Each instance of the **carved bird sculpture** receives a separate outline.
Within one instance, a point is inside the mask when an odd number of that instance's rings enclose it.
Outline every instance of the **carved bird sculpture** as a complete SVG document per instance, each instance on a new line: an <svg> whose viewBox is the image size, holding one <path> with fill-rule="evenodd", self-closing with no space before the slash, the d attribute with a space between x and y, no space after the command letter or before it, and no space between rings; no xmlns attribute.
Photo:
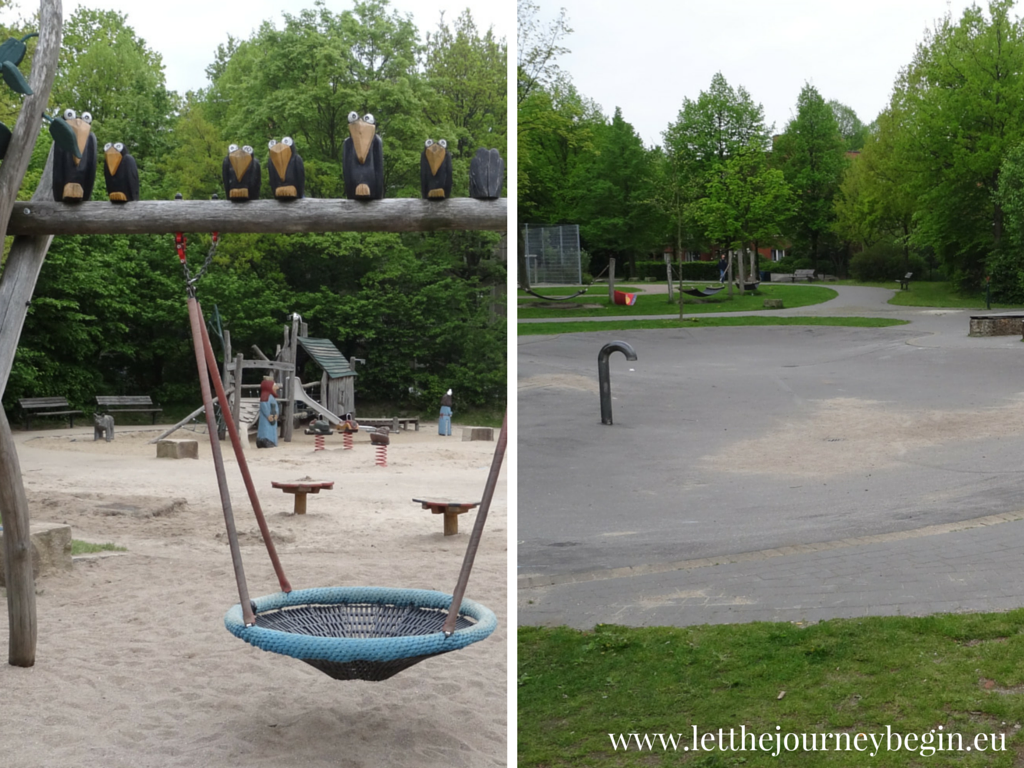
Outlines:
<svg viewBox="0 0 1024 768"><path fill-rule="evenodd" d="M139 197L139 175L137 165L133 156L127 152L122 142L106 143L104 150L104 179L109 200L116 203L137 201Z"/></svg>
<svg viewBox="0 0 1024 768"><path fill-rule="evenodd" d="M301 156L295 151L293 138L285 136L280 143L273 139L269 143L269 153L268 172L270 184L275 197L282 200L297 199L304 197L304 185L305 181L304 164Z"/></svg>
<svg viewBox="0 0 1024 768"><path fill-rule="evenodd" d="M237 144L231 144L228 149L228 154L223 161L222 168L223 183L228 199L232 201L258 200L261 182L261 173L260 164L251 146L247 145L240 148Z"/></svg>
<svg viewBox="0 0 1024 768"><path fill-rule="evenodd" d="M351 200L366 200L383 199L384 193L382 139L376 135L376 125L373 115L367 114L360 118L354 110L348 114L350 136L343 142L343 168L345 192L347 198Z"/></svg>
<svg viewBox="0 0 1024 768"><path fill-rule="evenodd" d="M423 199L443 200L451 197L452 179L452 171L451 154L447 152L447 142L443 139L436 142L428 138L425 143L425 148L421 156L421 195Z"/></svg>
<svg viewBox="0 0 1024 768"><path fill-rule="evenodd" d="M90 199L95 181L97 168L97 144L95 136L91 131L92 115L86 111L79 117L73 109L66 109L62 116L67 125L72 129L81 156L77 159L72 153L55 144L52 188L55 202L78 202Z"/></svg>
<svg viewBox="0 0 1024 768"><path fill-rule="evenodd" d="M504 163L497 149L489 149L479 148L471 161L470 168L470 197L477 199L494 199L499 197L503 183L504 173Z"/></svg>

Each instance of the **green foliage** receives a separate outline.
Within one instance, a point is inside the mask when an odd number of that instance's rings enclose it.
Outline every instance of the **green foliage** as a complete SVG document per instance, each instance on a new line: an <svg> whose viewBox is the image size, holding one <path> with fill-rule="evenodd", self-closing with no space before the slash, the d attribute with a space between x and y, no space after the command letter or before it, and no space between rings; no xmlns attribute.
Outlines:
<svg viewBox="0 0 1024 768"><path fill-rule="evenodd" d="M927 269L924 260L918 256L913 256L907 261L904 256L903 249L891 242L879 242L853 256L850 261L850 274L856 280L864 282L891 282L901 277L908 271L914 274L915 279L924 279Z"/></svg>
<svg viewBox="0 0 1024 768"><path fill-rule="evenodd" d="M773 157L796 196L796 205L788 229L789 239L808 246L813 265L817 269L823 241L829 233L835 216L833 201L847 165L843 140L835 112L812 85L806 83L798 98L796 116L775 143Z"/></svg>
<svg viewBox="0 0 1024 768"><path fill-rule="evenodd" d="M247 39L227 38L209 68L211 88L179 98L165 90L161 61L129 28L122 13L79 9L68 22L53 104L93 113L98 143L124 141L139 161L143 198L171 199L176 191L193 200L221 194L221 166L228 143L251 144L261 153L268 139L291 135L306 162L307 196L342 197L340 153L349 111L375 114L384 137L388 195L418 195L419 159L425 138L449 138L459 194L468 193L468 163L478 145L506 152L505 41L479 32L467 11L450 26L442 19L423 47L411 18L392 11L385 0L368 0L336 14L323 3L285 18L283 30L265 22ZM442 391L457 387L460 406L500 412L504 406L507 345L504 302L505 262L496 253L500 233L453 232L432 234L334 233L298 235L225 235L197 292L208 317L217 305L238 352L255 344L272 357L290 315L298 311L308 323L310 336L332 339L345 354L366 359L356 383L359 407L379 402L433 410ZM95 394L150 394L170 412L180 406L190 410L200 401L182 275L171 235L56 237L39 277L3 402L10 409L20 396L65 395L78 406L91 406ZM28 197L38 183L51 142L38 141L20 196ZM189 265L198 272L210 246L209 233L187 233Z"/></svg>
<svg viewBox="0 0 1024 768"><path fill-rule="evenodd" d="M684 262L680 265L677 261L672 261L671 265L673 280L681 279L687 282L718 281L719 277L717 262L713 261L702 261ZM666 271L664 259L657 260L640 260L636 261L637 273L637 278L644 279L651 277L661 280L666 279Z"/></svg>

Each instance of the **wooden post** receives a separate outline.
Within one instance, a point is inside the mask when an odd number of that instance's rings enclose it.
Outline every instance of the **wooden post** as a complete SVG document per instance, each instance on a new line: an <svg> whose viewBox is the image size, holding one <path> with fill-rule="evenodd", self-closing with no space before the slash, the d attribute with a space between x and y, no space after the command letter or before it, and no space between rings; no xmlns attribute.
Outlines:
<svg viewBox="0 0 1024 768"><path fill-rule="evenodd" d="M282 430L282 439L286 442L291 442L293 436L294 426L295 400L302 392L296 392L292 379L299 374L296 369L298 339L300 327L300 321L299 316L293 313L292 320L291 335L289 341L288 362L292 363L292 376L287 376L284 389L286 401L282 410L284 422Z"/></svg>
<svg viewBox="0 0 1024 768"><path fill-rule="evenodd" d="M673 279L671 265L671 254L665 254L664 257L666 270L668 293L668 300L671 304L673 300Z"/></svg>
<svg viewBox="0 0 1024 768"><path fill-rule="evenodd" d="M737 260L738 267L739 293L741 297L745 294L745 273L744 266L745 248L739 252L739 256Z"/></svg>
<svg viewBox="0 0 1024 768"><path fill-rule="evenodd" d="M608 295L610 304L614 304L615 276L615 263L616 261L614 257L610 257L609 262L609 291Z"/></svg>
<svg viewBox="0 0 1024 768"><path fill-rule="evenodd" d="M0 408L0 507L4 528L5 573L10 637L8 661L12 665L26 667L34 666L37 640L37 622L34 581L31 560L30 519L20 466L8 420ZM39 41L32 59L32 69L28 79L33 93L25 97L12 133L6 157L0 167L0 236L10 235L9 224L14 202L23 182L40 129L41 115L49 100L62 39L62 10L60 0L40 0ZM48 233L38 233L36 237L16 239L0 277L0 397L5 390L30 300L51 239ZM33 200L40 199L51 185L52 150Z"/></svg>
<svg viewBox="0 0 1024 768"><path fill-rule="evenodd" d="M236 355L234 363L233 396L233 401L231 405L231 410L233 419L236 425L240 423L240 408L243 395L243 368L242 368L244 357L241 352Z"/></svg>
<svg viewBox="0 0 1024 768"><path fill-rule="evenodd" d="M223 371L222 380L225 390L233 385L228 371L228 366L232 358L232 350L230 334L230 330L223 329L223 342L224 346L223 353Z"/></svg>

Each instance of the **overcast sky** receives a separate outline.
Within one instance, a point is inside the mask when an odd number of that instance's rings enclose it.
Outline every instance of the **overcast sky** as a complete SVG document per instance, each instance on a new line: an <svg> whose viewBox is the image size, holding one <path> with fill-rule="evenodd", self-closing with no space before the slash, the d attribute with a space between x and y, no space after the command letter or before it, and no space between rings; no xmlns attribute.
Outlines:
<svg viewBox="0 0 1024 768"><path fill-rule="evenodd" d="M887 104L898 70L910 63L918 43L949 8L956 20L971 3L959 0L863 0L854 3L831 0L632 0L598 9L593 0L539 0L541 20L554 19L560 6L566 8L572 33L563 44L573 52L558 59L580 92L596 101L610 117L617 105L647 145L661 144L661 132L677 118L684 96L693 100L709 88L713 75L720 70L732 87L744 86L755 102L764 106L766 122L780 132L794 115L797 98L803 85L809 81L826 100L835 99L853 108L862 121L869 124ZM1021 14L1022 3L1016 4L1014 13Z"/></svg>
<svg viewBox="0 0 1024 768"><path fill-rule="evenodd" d="M213 60L217 46L226 41L229 34L244 40L265 20L272 20L277 28L283 27L283 10L295 16L303 9L313 7L313 0L136 0L62 0L64 17L68 18L80 6L104 10L115 10L127 15L127 22L151 49L162 54L168 88L181 94L207 86L205 69ZM481 34L492 26L496 35L514 41L515 11L510 0L391 0L390 7L403 14L411 14L422 38L425 32L436 28L442 10L446 19L451 25L465 8L469 8ZM0 18L29 17L40 9L38 0L15 0L16 11L0 14ZM335 13L350 9L355 5L351 0L328 0L326 6Z"/></svg>

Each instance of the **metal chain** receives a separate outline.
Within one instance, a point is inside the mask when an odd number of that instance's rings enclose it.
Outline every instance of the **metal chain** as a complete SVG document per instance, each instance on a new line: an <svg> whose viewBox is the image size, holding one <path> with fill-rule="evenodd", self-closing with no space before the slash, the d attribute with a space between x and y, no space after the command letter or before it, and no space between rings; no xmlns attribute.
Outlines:
<svg viewBox="0 0 1024 768"><path fill-rule="evenodd" d="M219 235L216 231L212 233L212 243L202 267L193 276L186 259L187 238L179 231L175 236L175 244L179 259L182 266L186 285L186 292L191 295L195 295L195 285L205 274L211 264L219 242Z"/></svg>

